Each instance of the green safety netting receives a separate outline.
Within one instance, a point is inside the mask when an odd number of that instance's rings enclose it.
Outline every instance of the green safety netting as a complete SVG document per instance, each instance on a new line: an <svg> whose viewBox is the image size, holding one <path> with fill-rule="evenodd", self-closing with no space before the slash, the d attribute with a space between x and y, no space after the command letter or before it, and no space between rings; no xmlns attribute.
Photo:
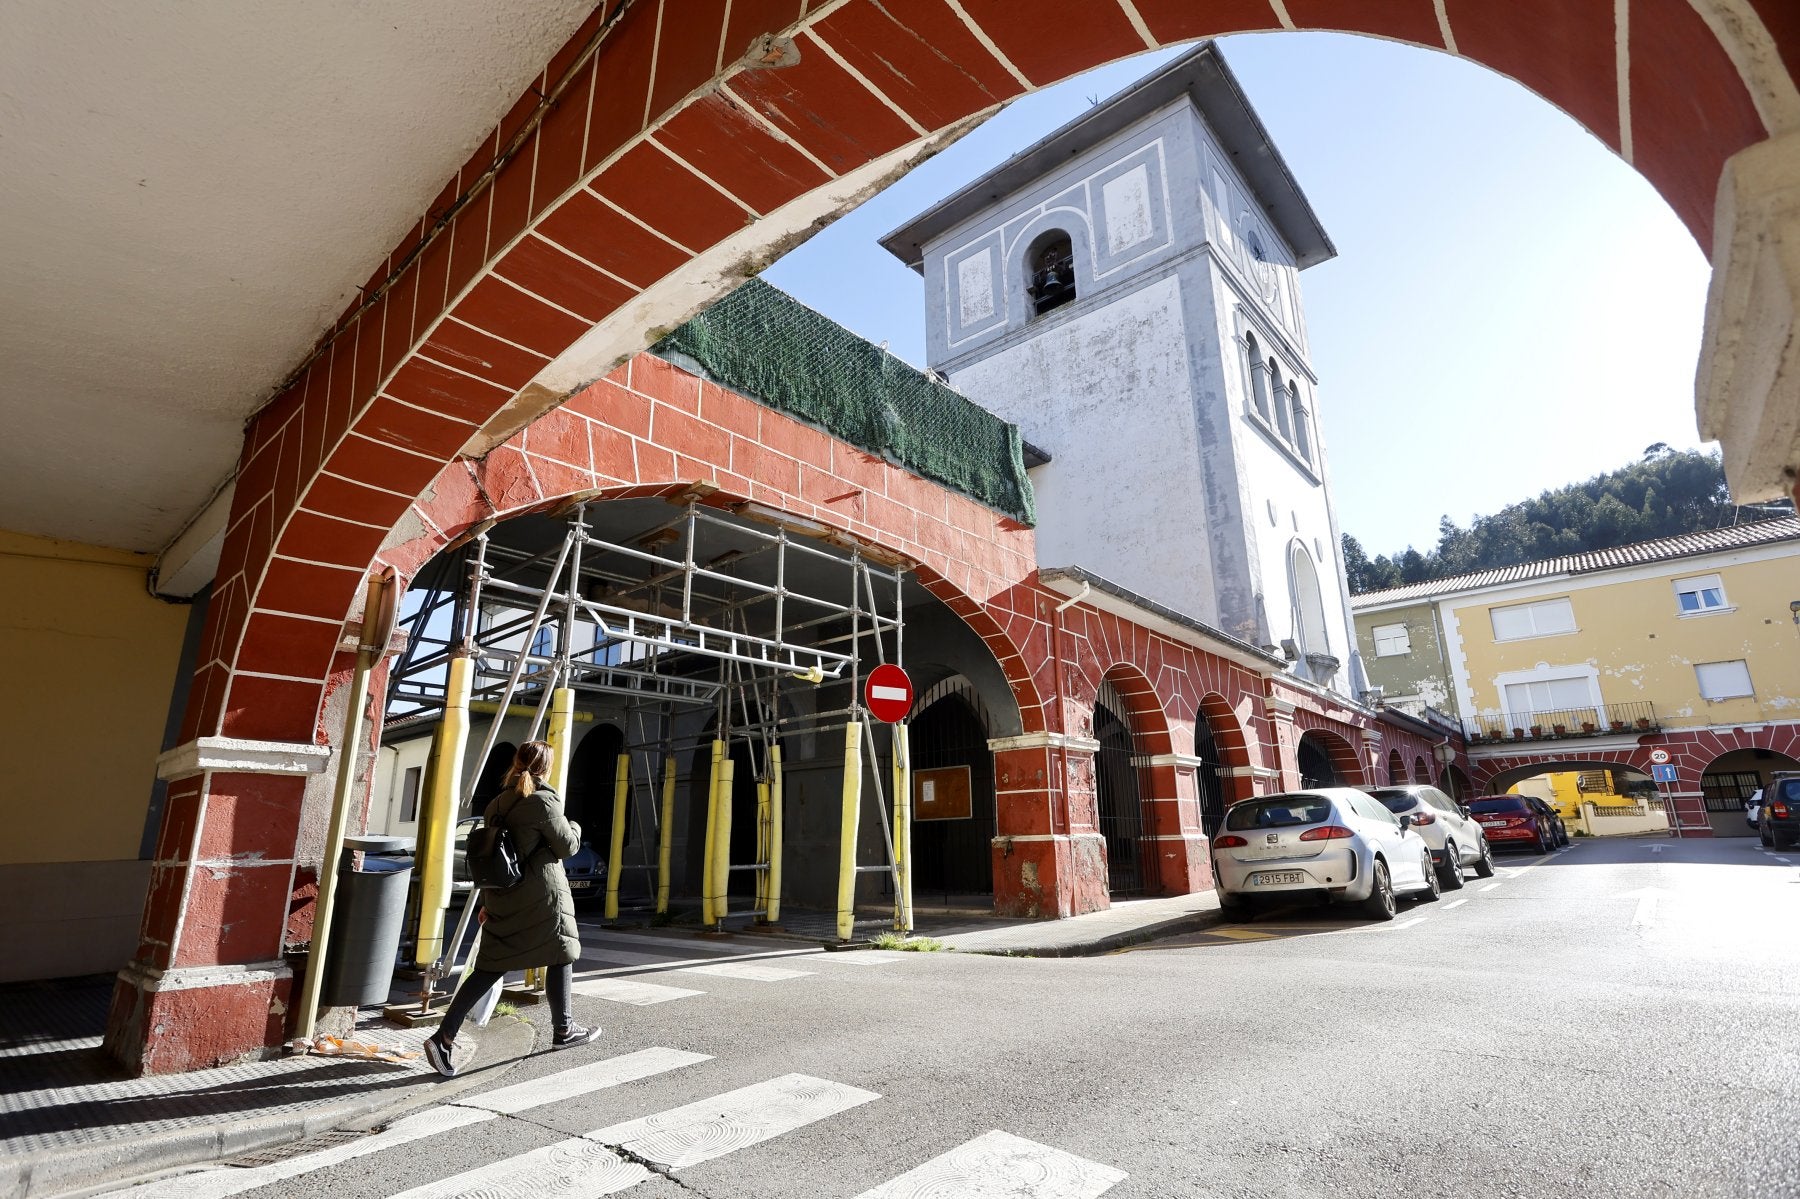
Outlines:
<svg viewBox="0 0 1800 1199"><path fill-rule="evenodd" d="M1024 467L1018 428L761 280L753 279L652 346L653 353L698 364L709 378L774 409L813 423L847 443L883 456L921 476L937 481L1027 524L1035 523L1032 487Z"/></svg>

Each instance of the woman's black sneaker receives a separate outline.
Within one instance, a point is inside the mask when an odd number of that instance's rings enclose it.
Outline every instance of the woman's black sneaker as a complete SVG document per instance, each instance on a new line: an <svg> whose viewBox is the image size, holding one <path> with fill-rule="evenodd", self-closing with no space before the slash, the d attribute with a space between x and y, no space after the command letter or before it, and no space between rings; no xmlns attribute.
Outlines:
<svg viewBox="0 0 1800 1199"><path fill-rule="evenodd" d="M454 1042L446 1042L434 1035L424 1042L424 1052L431 1066L443 1077L454 1077L466 1066L473 1055L473 1049L465 1050Z"/></svg>
<svg viewBox="0 0 1800 1199"><path fill-rule="evenodd" d="M588 1027L576 1024L563 1031L554 1034L550 1048L559 1049L588 1044L598 1039L603 1034L600 1026Z"/></svg>

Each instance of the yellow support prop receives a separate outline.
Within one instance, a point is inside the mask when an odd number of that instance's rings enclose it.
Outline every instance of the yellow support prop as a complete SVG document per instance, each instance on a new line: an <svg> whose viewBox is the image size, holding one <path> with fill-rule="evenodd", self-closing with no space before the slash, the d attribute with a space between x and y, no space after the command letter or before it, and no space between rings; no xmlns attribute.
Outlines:
<svg viewBox="0 0 1800 1199"><path fill-rule="evenodd" d="M702 869L702 925L707 926L714 924L714 872L715 864L714 841L717 825L720 765L724 750L724 741L715 740L712 744L711 766L709 780L707 821L704 835Z"/></svg>
<svg viewBox="0 0 1800 1199"><path fill-rule="evenodd" d="M850 941L854 935L854 901L857 877L856 860L862 778L861 721L849 721L846 726L845 754L843 771L840 858L837 903L837 932L840 941Z"/></svg>
<svg viewBox="0 0 1800 1199"><path fill-rule="evenodd" d="M771 924L779 922L781 894L783 838L783 780L781 750L778 745L770 749L770 833L769 844L766 921Z"/></svg>
<svg viewBox="0 0 1800 1199"><path fill-rule="evenodd" d="M755 862L762 867L755 872L754 908L759 911L765 910L767 901L767 872L769 828L770 784L766 777L757 781L757 838Z"/></svg>
<svg viewBox="0 0 1800 1199"><path fill-rule="evenodd" d="M908 725L898 723L892 726L892 759L894 795L893 833L896 873L896 929L904 934L913 930L912 886L912 804Z"/></svg>
<svg viewBox="0 0 1800 1199"><path fill-rule="evenodd" d="M574 712L575 691L570 688L557 688L552 693L546 740L552 749L552 761L549 786L567 801L567 783L573 746L571 740Z"/></svg>
<svg viewBox="0 0 1800 1199"><path fill-rule="evenodd" d="M662 914L667 912L670 892L670 870L672 855L672 842L676 781L676 762L672 755L665 758L663 773L656 901L656 913Z"/></svg>
<svg viewBox="0 0 1800 1199"><path fill-rule="evenodd" d="M445 709L433 740L422 801L418 847L418 873L421 908L414 963L422 967L433 963L444 951L445 915L452 893L452 865L462 769L469 733L469 702L473 677L473 660L460 655L449 662Z"/></svg>
<svg viewBox="0 0 1800 1199"><path fill-rule="evenodd" d="M622 872L627 813L629 801L629 750L620 752L617 758L613 807L609 847L608 870L604 915L607 920L617 919L619 910L619 894Z"/></svg>
<svg viewBox="0 0 1800 1199"><path fill-rule="evenodd" d="M728 911L730 851L735 763L726 753L720 761L716 829L713 844L715 857L713 879L716 891L714 907L715 923L722 925Z"/></svg>

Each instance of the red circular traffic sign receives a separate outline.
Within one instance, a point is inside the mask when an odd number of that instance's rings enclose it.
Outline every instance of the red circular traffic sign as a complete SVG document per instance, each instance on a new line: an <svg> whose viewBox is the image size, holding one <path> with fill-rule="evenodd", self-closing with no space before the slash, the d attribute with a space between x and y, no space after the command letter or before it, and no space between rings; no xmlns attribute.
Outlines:
<svg viewBox="0 0 1800 1199"><path fill-rule="evenodd" d="M881 664L871 671L865 683L865 702L872 715L885 723L894 723L904 718L910 710L914 696L911 680L901 668L892 664Z"/></svg>
<svg viewBox="0 0 1800 1199"><path fill-rule="evenodd" d="M1667 764L1670 760L1670 753L1665 749L1657 748L1651 750L1648 756L1650 761L1654 764Z"/></svg>

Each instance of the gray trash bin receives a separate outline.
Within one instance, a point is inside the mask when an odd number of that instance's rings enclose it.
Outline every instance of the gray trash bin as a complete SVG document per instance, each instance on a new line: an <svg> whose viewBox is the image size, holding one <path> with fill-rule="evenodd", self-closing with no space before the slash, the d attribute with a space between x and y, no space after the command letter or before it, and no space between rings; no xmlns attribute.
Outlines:
<svg viewBox="0 0 1800 1199"><path fill-rule="evenodd" d="M382 836L346 838L338 876L338 895L335 902L324 1001L326 1006L365 1006L384 1003L389 999L413 866L413 839ZM361 853L361 868L352 868L357 850Z"/></svg>

